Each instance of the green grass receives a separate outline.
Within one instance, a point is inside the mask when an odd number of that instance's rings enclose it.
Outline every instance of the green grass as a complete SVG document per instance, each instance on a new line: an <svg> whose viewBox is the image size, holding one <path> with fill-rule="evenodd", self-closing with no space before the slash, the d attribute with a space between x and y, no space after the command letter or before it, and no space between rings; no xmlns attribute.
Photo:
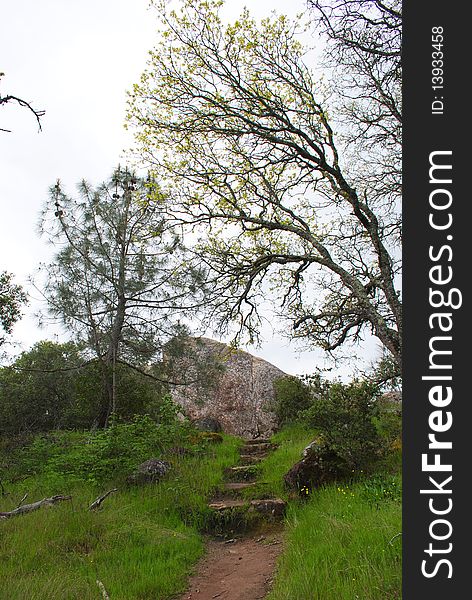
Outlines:
<svg viewBox="0 0 472 600"><path fill-rule="evenodd" d="M123 488L105 500L101 510L95 513L86 510L90 503L102 492L114 485L105 485L99 489L95 485L83 483L67 489L67 476L57 477L53 485L51 476L36 476L7 486L10 495L1 499L1 511L14 508L24 493L28 492L28 502L59 493L70 493L73 497L72 502L66 502L0 523L0 600L7 600L89 600L101 597L96 581L100 580L113 600L157 600L170 598L184 590L189 572L204 550L203 538L199 532L209 517L207 499L212 490L221 483L224 468L237 463L239 440L225 435L223 443L211 445L197 456L172 458L173 468L170 476L159 484L135 488Z"/></svg>
<svg viewBox="0 0 472 600"><path fill-rule="evenodd" d="M189 443L194 455L176 458L164 450L159 455L172 463L172 472L160 484L131 488L125 486L121 469L134 463L142 453L151 451L137 428L122 431L141 448L131 452L124 436L128 453L121 454L113 444L89 448L80 434L57 434L57 447L46 441L35 444L34 451L26 449L13 470L17 473L24 469L34 474L25 479L5 484L10 496L0 498L0 510L12 510L27 491L29 502L58 493L72 494L73 500L23 516L0 522L0 600L98 600L101 596L96 580L103 582L112 600L169 600L184 591L189 574L204 550L203 533L213 518L207 507L208 498L216 488L222 486L224 468L238 464L240 440L227 435L221 444L201 443L191 437ZM273 588L267 600L394 600L401 598L401 536L391 540L401 530L401 485L398 468L400 452L390 456L377 472L368 476L361 472L353 483L332 485L317 490L302 500L292 498L283 483L283 475L300 459L302 450L317 434L301 424L285 428L272 438L280 445L258 467L258 485L243 492L245 497L278 496L290 501L287 514L284 551L279 559ZM106 482L99 478L87 479L92 450L102 457L104 469L117 467L115 481ZM120 491L106 499L101 510L95 513L86 510L92 500L116 484ZM96 464L95 474L101 474L101 466Z"/></svg>
<svg viewBox="0 0 472 600"><path fill-rule="evenodd" d="M318 489L304 500L290 500L287 514L284 551L279 560L273 589L267 600L398 600L401 596L401 536L389 541L401 531L401 478L399 474L401 452L397 450L386 457L375 473L354 473L352 483L338 483ZM283 476L301 457L301 452L317 433L299 424L286 427L272 438L280 446L258 465L259 474L258 485L245 491L244 496L252 498L262 494L290 499L290 495L283 483Z"/></svg>
<svg viewBox="0 0 472 600"><path fill-rule="evenodd" d="M288 490L284 487L283 476L296 462L300 460L302 451L313 439L315 435L313 431L300 424L295 424L286 427L282 430L274 435L270 440L279 445L277 449L269 454L258 466L258 478L257 485L244 491L244 497L249 498L256 498L264 496L273 496L288 500Z"/></svg>
<svg viewBox="0 0 472 600"><path fill-rule="evenodd" d="M359 482L350 486L330 486L318 491L303 505L292 504L288 512L285 550L279 562L273 589L267 600L392 600L401 598L401 537L391 540L401 529L401 505L399 501L385 497L373 497L368 483Z"/></svg>

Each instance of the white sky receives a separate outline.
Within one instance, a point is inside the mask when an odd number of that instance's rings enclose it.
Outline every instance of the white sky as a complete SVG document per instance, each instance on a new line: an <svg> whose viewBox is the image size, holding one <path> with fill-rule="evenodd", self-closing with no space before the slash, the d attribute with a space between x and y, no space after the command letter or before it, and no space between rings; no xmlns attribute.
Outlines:
<svg viewBox="0 0 472 600"><path fill-rule="evenodd" d="M122 157L122 149L130 145L123 128L127 90L138 80L156 38L157 18L146 0L16 0L3 3L0 19L0 72L6 73L0 82L0 95L12 94L29 101L35 108L47 110L42 120L43 131L38 133L35 118L28 110L12 104L0 108L0 128L11 129L11 133L0 132L0 269L15 273L16 281L23 285L35 296L27 281L40 261L49 261L51 250L36 232L39 211L47 196L48 189L59 177L68 191L73 191L75 184L83 178L96 184L107 178ZM285 341L273 338L269 332L262 348L249 350L279 366L284 371L296 374L308 372L326 365L322 351L299 353ZM26 349L40 339L53 339L55 331L38 329L33 313L39 306L33 299L27 314L14 328L15 352ZM292 0L289 5L281 0L229 0L229 12L236 16L245 4L256 17L268 16L272 9L290 14L304 10L304 0ZM368 359L379 354L376 343L372 340L364 352ZM350 370L346 367L340 372L345 374Z"/></svg>

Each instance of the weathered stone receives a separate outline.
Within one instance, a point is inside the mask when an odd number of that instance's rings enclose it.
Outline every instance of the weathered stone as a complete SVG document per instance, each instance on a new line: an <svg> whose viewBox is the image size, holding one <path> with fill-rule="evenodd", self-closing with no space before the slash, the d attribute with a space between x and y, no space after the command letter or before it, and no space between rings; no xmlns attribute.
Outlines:
<svg viewBox="0 0 472 600"><path fill-rule="evenodd" d="M168 472L171 468L171 464L166 461L152 458L139 465L135 473L130 475L127 480L129 484L140 484L155 483L162 479Z"/></svg>
<svg viewBox="0 0 472 600"><path fill-rule="evenodd" d="M394 405L401 406L402 402L402 392L397 390L398 391L395 391L385 392L379 399L385 403Z"/></svg>
<svg viewBox="0 0 472 600"><path fill-rule="evenodd" d="M265 515L270 516L274 518L280 518L284 516L286 508L286 503L284 500L275 498L277 499L259 499L251 501L251 507L258 512Z"/></svg>
<svg viewBox="0 0 472 600"><path fill-rule="evenodd" d="M252 481L257 478L258 470L256 465L242 465L240 466L230 467L226 469L225 473L228 480L233 481Z"/></svg>
<svg viewBox="0 0 472 600"><path fill-rule="evenodd" d="M235 491L235 492L239 491L256 486L257 484L254 482L231 482L224 485L224 489L228 491Z"/></svg>
<svg viewBox="0 0 472 600"><path fill-rule="evenodd" d="M240 450L241 454L253 454L251 455L263 454L269 451L274 449L273 445L269 443L259 444L247 444L242 446Z"/></svg>
<svg viewBox="0 0 472 600"><path fill-rule="evenodd" d="M323 450L323 443L321 438L315 438L311 443L306 446L302 452L302 457L304 458L311 454L319 452Z"/></svg>
<svg viewBox="0 0 472 600"><path fill-rule="evenodd" d="M249 504L247 500L231 499L226 499L226 500L214 502L211 503L207 506L211 509L220 512L230 510L237 508L248 508Z"/></svg>
<svg viewBox="0 0 472 600"><path fill-rule="evenodd" d="M207 361L212 367L212 384L205 386L195 383L184 386L173 386L172 395L174 400L191 420L198 420L206 417L217 418L221 424L223 431L249 439L271 434L276 429L276 416L271 410L275 400L274 382L286 374L268 362L243 351L232 348L225 344L206 338L190 338L187 343L189 348L188 354L192 358L185 358L185 352L180 360L180 371L188 374L190 380L197 370L192 368L192 361L201 364ZM220 365L220 369L213 368L215 363Z"/></svg>
<svg viewBox="0 0 472 600"><path fill-rule="evenodd" d="M336 456L325 451L316 452L312 449L303 459L298 462L285 474L284 479L285 483L289 488L298 492L302 495L322 485L336 480L341 473L333 466L336 462Z"/></svg>
<svg viewBox="0 0 472 600"><path fill-rule="evenodd" d="M241 462L245 464L250 464L248 465L255 464L261 462L265 456L256 454L251 454L247 455L240 455Z"/></svg>

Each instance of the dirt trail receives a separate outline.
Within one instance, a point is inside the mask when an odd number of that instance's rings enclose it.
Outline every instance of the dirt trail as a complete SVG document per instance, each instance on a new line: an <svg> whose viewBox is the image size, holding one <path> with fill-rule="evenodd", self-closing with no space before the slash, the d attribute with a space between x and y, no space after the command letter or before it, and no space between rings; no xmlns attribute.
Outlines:
<svg viewBox="0 0 472 600"><path fill-rule="evenodd" d="M237 539L213 540L208 542L207 553L197 566L196 573L190 581L189 589L179 600L259 600L265 598L270 588L277 558L281 551L282 524L286 503L281 498L258 498L248 501L240 497L241 492L256 484L251 481L257 477L256 465L268 455L277 446L264 439L246 440L240 451L240 464L227 470L227 482L208 506L213 511L221 528L228 538L233 534L235 524L246 524L246 535Z"/></svg>
<svg viewBox="0 0 472 600"><path fill-rule="evenodd" d="M179 600L259 600L265 598L270 588L276 560L282 549L280 533L271 534L266 536L258 535L230 541L210 541L206 554L197 567L197 574L191 579L188 591Z"/></svg>

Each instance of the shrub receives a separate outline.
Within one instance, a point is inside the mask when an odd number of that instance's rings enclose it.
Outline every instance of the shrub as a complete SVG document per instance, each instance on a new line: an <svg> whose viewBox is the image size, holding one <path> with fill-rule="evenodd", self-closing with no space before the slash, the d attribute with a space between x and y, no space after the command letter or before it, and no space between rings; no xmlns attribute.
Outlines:
<svg viewBox="0 0 472 600"><path fill-rule="evenodd" d="M389 400L388 395L384 395L379 398L377 405L377 413L374 419L375 424L379 433L384 440L386 446L391 448L395 446L401 445L402 435L402 409L401 404L396 403Z"/></svg>
<svg viewBox="0 0 472 600"><path fill-rule="evenodd" d="M170 401L166 401L162 422L158 423L146 415L136 416L131 423L112 423L108 429L92 432L55 432L38 436L31 443L9 458L4 478L10 480L35 475L43 475L51 482L59 483L65 479L75 482L101 483L108 480L124 479L128 475L142 462L152 457L159 458L169 447L177 445L187 445L191 430L189 423L180 423L170 415Z"/></svg>
<svg viewBox="0 0 472 600"><path fill-rule="evenodd" d="M312 401L312 391L308 385L298 378L294 376L284 376L275 381L274 387L275 389L275 400L274 411L276 415L279 426L295 422L299 419L301 413L310 407Z"/></svg>
<svg viewBox="0 0 472 600"><path fill-rule="evenodd" d="M382 438L374 423L374 418L377 413L377 399L379 394L378 387L370 382L355 382L348 384L334 383L305 411L304 415L309 425L319 430L322 436L327 455L335 456L338 470L354 471L367 467L379 458L381 448L383 443Z"/></svg>
<svg viewBox="0 0 472 600"><path fill-rule="evenodd" d="M101 367L97 361L87 361L79 346L71 342L60 344L49 341L40 341L28 351L23 353L8 367L0 368L0 435L9 437L19 434L43 432L58 429L85 429L94 425L99 419L103 386ZM125 365L118 364L116 368L116 415L122 420L131 421L135 414L150 414L161 422L161 411L169 409L163 396L165 392L162 385Z"/></svg>

